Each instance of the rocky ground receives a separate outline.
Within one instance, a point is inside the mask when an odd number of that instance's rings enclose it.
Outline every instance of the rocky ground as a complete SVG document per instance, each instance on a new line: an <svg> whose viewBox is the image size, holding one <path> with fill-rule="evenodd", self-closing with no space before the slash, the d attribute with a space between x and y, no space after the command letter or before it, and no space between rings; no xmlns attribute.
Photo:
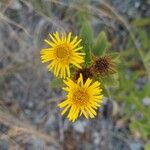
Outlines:
<svg viewBox="0 0 150 150"><path fill-rule="evenodd" d="M113 100L105 98L103 107L99 110L98 117L92 120L87 120L81 119L72 124L60 116L59 110L56 104L66 96L59 88L50 88L49 84L53 77L53 75L47 71L46 66L40 63L40 48L43 47L43 37L47 37L47 33L62 28L68 30L76 27L71 25L73 20L63 17L67 6L59 5L60 6L50 3L44 7L50 7L49 12L45 13L39 8L29 1L20 0L4 0L0 2L0 150L53 150L57 149L72 150L78 149L93 150L142 150L143 146L143 141L132 137L132 136L126 124L124 124L122 118L118 119L118 104ZM119 0L107 1L122 15L129 21L136 18L150 15L147 3L143 0L127 0L123 1ZM117 31L113 31L119 34L115 36L122 37L122 45L124 42L123 37L128 33L118 25ZM98 28L99 22L95 19L93 19L93 25ZM96 0L92 5L94 6L100 1ZM100 25L104 24L103 20L101 20ZM67 5L67 0L63 2ZM106 24L108 23L106 19Z"/></svg>

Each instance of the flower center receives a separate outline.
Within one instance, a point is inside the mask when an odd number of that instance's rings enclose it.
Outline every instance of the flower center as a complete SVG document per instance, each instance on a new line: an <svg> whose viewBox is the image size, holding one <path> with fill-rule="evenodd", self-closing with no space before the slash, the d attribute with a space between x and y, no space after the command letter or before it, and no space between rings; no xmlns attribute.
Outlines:
<svg viewBox="0 0 150 150"><path fill-rule="evenodd" d="M65 59L69 57L70 55L70 47L66 44L63 43L63 44L58 45L56 48L56 53L55 53L57 58L60 59Z"/></svg>
<svg viewBox="0 0 150 150"><path fill-rule="evenodd" d="M103 58L99 59L96 61L95 67L99 69L100 70L101 70L105 69L109 67L109 63L107 59Z"/></svg>
<svg viewBox="0 0 150 150"><path fill-rule="evenodd" d="M107 73L109 70L111 66L110 59L109 57L105 56L103 57L101 57L96 60L94 66L93 66L95 70L96 71L101 74Z"/></svg>
<svg viewBox="0 0 150 150"><path fill-rule="evenodd" d="M86 92L82 90L78 90L74 92L76 93L73 94L73 103L76 105L81 105L82 106L87 104L89 97L87 93L88 92Z"/></svg>

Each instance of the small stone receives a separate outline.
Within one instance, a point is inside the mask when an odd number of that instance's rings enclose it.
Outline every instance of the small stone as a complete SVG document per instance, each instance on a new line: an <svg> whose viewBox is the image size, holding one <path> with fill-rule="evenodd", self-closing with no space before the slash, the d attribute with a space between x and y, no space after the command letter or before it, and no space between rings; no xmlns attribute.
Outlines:
<svg viewBox="0 0 150 150"><path fill-rule="evenodd" d="M100 136L98 132L94 132L93 135L93 140L95 145L98 145L100 142Z"/></svg>
<svg viewBox="0 0 150 150"><path fill-rule="evenodd" d="M140 4L140 2L135 2L135 8L139 8Z"/></svg>
<svg viewBox="0 0 150 150"><path fill-rule="evenodd" d="M29 142L31 143L27 143L25 146L25 149L28 150L45 150L46 145L45 142L39 139L35 139L37 138L33 139Z"/></svg>
<svg viewBox="0 0 150 150"><path fill-rule="evenodd" d="M13 0L13 2L12 0L9 7L12 9L16 10L20 10L21 9L21 5L17 0Z"/></svg>
<svg viewBox="0 0 150 150"><path fill-rule="evenodd" d="M141 150L142 148L142 143L138 142L134 142L129 144L130 145L130 149L133 150Z"/></svg>
<svg viewBox="0 0 150 150"><path fill-rule="evenodd" d="M34 107L34 103L33 102L29 102L28 104L28 108L32 109Z"/></svg>
<svg viewBox="0 0 150 150"><path fill-rule="evenodd" d="M148 106L150 106L150 97L146 97L142 100L143 104L143 105Z"/></svg>
<svg viewBox="0 0 150 150"><path fill-rule="evenodd" d="M74 128L75 130L80 133L84 133L85 131L85 127L87 126L87 122L86 121L82 121L81 123L81 121L77 121L76 123L75 121Z"/></svg>
<svg viewBox="0 0 150 150"><path fill-rule="evenodd" d="M47 120L45 124L45 128L47 132L49 132L53 130L55 130L56 126L55 123L56 125L56 120L54 115L50 115L50 116Z"/></svg>
<svg viewBox="0 0 150 150"><path fill-rule="evenodd" d="M8 139L0 139L0 150L8 150L9 148Z"/></svg>

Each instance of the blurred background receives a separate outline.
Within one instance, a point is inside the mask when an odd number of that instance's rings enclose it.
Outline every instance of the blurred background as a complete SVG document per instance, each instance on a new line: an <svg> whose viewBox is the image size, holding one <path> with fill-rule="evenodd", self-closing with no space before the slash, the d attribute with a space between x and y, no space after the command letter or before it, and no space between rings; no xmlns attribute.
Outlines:
<svg viewBox="0 0 150 150"><path fill-rule="evenodd" d="M0 0L0 150L79 150L150 150L150 86L149 82L150 54L150 0L109 0L105 1L99 0ZM82 21L81 14L84 14L91 25L94 32L94 38L101 31L105 31L109 42L111 43L110 52L118 52L120 56L120 60L117 83L109 86L109 96L104 98L103 106L99 109L97 117L91 120L79 119L73 124L60 115L60 111L56 105L65 97L65 93L60 89L54 81L52 85L53 74L47 71L46 65L40 62L40 49L46 46L43 39L48 37L48 34L56 31L67 32L72 31L74 35L79 34Z"/></svg>

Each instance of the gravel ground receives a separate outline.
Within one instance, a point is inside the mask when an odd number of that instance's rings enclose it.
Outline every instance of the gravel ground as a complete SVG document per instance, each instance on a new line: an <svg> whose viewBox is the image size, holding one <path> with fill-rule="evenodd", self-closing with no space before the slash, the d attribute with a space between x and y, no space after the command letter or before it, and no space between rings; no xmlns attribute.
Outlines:
<svg viewBox="0 0 150 150"><path fill-rule="evenodd" d="M66 95L58 88L50 88L48 83L53 79L53 75L47 71L46 66L40 63L40 48L43 47L43 38L46 37L48 32L54 31L57 29L72 30L76 31L71 18L64 18L66 6L62 6L50 5L51 11L54 13L50 13L52 19L48 18L32 5L29 1L18 0L10 1L8 0L0 3L0 65L0 113L4 114L0 120L0 150L53 150L57 149L72 150L78 149L85 150L141 150L143 146L143 141L138 138L133 138L128 128L118 116L119 106L114 100L105 99L103 107L99 111L98 115L93 121L81 119L73 124L60 116L59 110L57 107L57 103L63 99ZM144 0L127 0L123 1L119 0L109 0L109 3L118 10L120 14L131 20L138 17L149 16L150 12ZM116 35L119 44L121 38L122 45L125 43L123 36L127 34L126 31L122 30L118 27L116 31L110 29L110 36L115 32L120 31L120 34ZM95 31L105 24L103 20L99 23L97 19L93 19L93 26L95 27ZM112 112L116 106L118 111L113 115ZM27 130L27 132L22 129L24 126ZM95 5L98 2L94 1Z"/></svg>

